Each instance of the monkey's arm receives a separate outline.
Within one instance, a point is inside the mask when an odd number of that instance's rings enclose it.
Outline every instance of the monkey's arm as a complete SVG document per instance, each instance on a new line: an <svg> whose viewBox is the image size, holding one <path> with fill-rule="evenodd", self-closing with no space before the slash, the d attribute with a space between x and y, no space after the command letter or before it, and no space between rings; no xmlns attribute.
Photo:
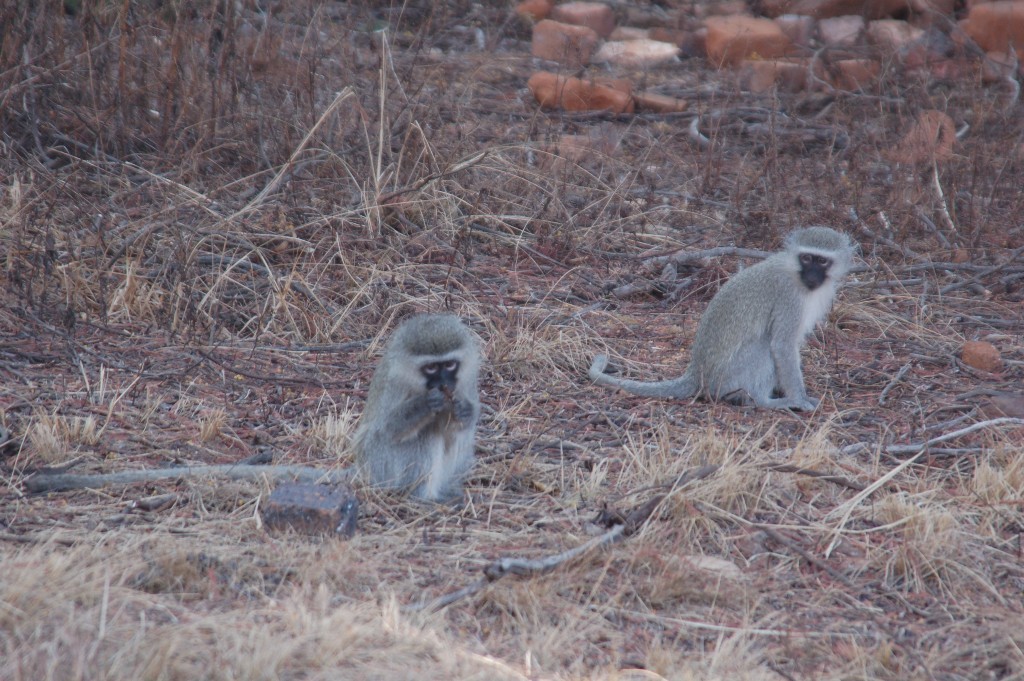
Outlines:
<svg viewBox="0 0 1024 681"><path fill-rule="evenodd" d="M454 421L461 428L471 425L476 415L476 409L471 401L459 396L449 399L439 389L432 389L424 394L407 400L402 406L392 412L388 421L395 442L404 443L414 439L425 429L439 422L446 425Z"/></svg>
<svg viewBox="0 0 1024 681"><path fill-rule="evenodd" d="M812 411L818 407L818 400L811 398L807 395L801 368L800 349L803 340L795 335L780 334L770 345L771 357L776 369L776 379L779 387L784 394L784 398L772 398L768 406L806 411Z"/></svg>

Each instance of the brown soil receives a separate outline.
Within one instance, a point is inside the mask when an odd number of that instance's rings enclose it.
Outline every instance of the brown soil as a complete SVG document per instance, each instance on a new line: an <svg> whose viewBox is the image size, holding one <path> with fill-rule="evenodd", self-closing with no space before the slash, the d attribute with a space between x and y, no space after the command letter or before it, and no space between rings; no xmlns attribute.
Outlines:
<svg viewBox="0 0 1024 681"><path fill-rule="evenodd" d="M80 3L69 0L0 9L0 236L7 289L0 306L0 679L328 679L347 678L1024 679L1021 555L1024 438L1023 399L1024 119L1009 82L984 83L967 68L951 81L890 65L867 91L751 94L697 57L638 73L585 68L586 75L632 78L635 88L688 100L687 113L570 114L540 111L524 85L539 66L529 58L529 29L504 2L383 4L295 2ZM487 343L477 457L464 509L433 508L361 488L359 532L351 541L266 533L258 516L268 483L197 478L44 494L26 493L25 480L52 467L87 473L241 461L261 453L279 464L339 469L350 463L349 441L382 340L410 312L445 309L461 314ZM773 251L790 228L824 223L852 234L863 261L803 356L809 391L825 399L813 415L643 399L592 386L584 376L593 354L609 350L629 375L647 378L681 373L699 314L723 281L751 258L724 255L686 262L667 272L653 257L722 246ZM660 505L628 536L543 572L479 582L484 568L503 557L541 560L607 531L603 518L641 508L660 494ZM934 110L948 114L960 136L934 158L902 155ZM988 340L1002 353L998 374L971 368L958 355L965 340ZM440 608L417 607L475 583L478 588ZM678 486L677 476L704 466L714 472Z"/></svg>

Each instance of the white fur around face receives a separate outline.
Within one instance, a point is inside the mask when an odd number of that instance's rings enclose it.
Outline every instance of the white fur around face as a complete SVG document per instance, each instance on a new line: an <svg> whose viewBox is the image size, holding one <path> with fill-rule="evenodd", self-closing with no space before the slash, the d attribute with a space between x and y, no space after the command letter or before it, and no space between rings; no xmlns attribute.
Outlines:
<svg viewBox="0 0 1024 681"><path fill-rule="evenodd" d="M806 338L806 336L813 332L814 328L828 313L832 305L836 291L836 284L830 279L808 295L803 308L803 314L800 326L802 337Z"/></svg>

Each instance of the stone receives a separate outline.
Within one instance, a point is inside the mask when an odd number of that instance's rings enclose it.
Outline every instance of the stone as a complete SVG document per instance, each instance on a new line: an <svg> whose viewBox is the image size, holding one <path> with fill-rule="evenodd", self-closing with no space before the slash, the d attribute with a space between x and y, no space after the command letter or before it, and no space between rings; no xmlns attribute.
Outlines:
<svg viewBox="0 0 1024 681"><path fill-rule="evenodd" d="M573 67L583 66L589 62L600 41L599 37L591 28L557 22L549 19L545 19L534 25L531 52L534 57L555 61Z"/></svg>
<svg viewBox="0 0 1024 681"><path fill-rule="evenodd" d="M946 114L937 110L925 110L920 113L914 123L897 145L894 151L886 155L893 161L910 164L929 163L947 160L952 156L956 133L955 122Z"/></svg>
<svg viewBox="0 0 1024 681"><path fill-rule="evenodd" d="M264 526L269 531L294 531L302 534L335 536L349 538L354 535L357 525L359 505L354 492L348 485L323 485L303 483L284 483L277 486L261 506L261 514Z"/></svg>
<svg viewBox="0 0 1024 681"><path fill-rule="evenodd" d="M775 87L784 92L796 92L804 90L807 86L808 74L808 59L794 59L764 60L747 60L743 62L740 71L740 81L745 88L753 92L759 93L768 91Z"/></svg>
<svg viewBox="0 0 1024 681"><path fill-rule="evenodd" d="M679 29L673 29L661 27L650 28L647 37L652 40L673 44L680 48L680 56L693 57L705 55L705 30L691 31Z"/></svg>
<svg viewBox="0 0 1024 681"><path fill-rule="evenodd" d="M539 21L548 17L554 4L553 0L525 0L517 5L515 10L518 15L534 21Z"/></svg>
<svg viewBox="0 0 1024 681"><path fill-rule="evenodd" d="M613 10L610 6L597 2L568 2L553 6L550 15L551 19L572 25L585 26L591 29L601 37L608 37L615 28L616 24Z"/></svg>
<svg viewBox="0 0 1024 681"><path fill-rule="evenodd" d="M849 15L858 15L871 20L906 14L911 0L762 0L759 6L764 16L775 17L785 14L793 14L810 16L819 19Z"/></svg>
<svg viewBox="0 0 1024 681"><path fill-rule="evenodd" d="M806 47L810 45L816 22L812 17L802 15L788 14L777 16L774 20L795 45Z"/></svg>
<svg viewBox="0 0 1024 681"><path fill-rule="evenodd" d="M847 48L857 45L865 28L865 21L860 15L844 15L843 16L826 18L818 21L818 36L823 44L832 47L842 47Z"/></svg>
<svg viewBox="0 0 1024 681"><path fill-rule="evenodd" d="M964 364L973 368L988 372L997 372L1002 366L1002 359L999 351L992 343L985 341L967 341L964 345L961 351L961 359Z"/></svg>
<svg viewBox="0 0 1024 681"><path fill-rule="evenodd" d="M632 96L622 90L592 81L585 81L579 78L562 76L548 72L537 72L529 80L527 85L542 108L572 111L607 110L617 113L631 113L635 111L635 104Z"/></svg>
<svg viewBox="0 0 1024 681"><path fill-rule="evenodd" d="M986 52L1003 52L1011 45L1017 52L1019 58L1024 59L1024 0L999 0L995 2L973 5L967 17L961 24L965 32Z"/></svg>
<svg viewBox="0 0 1024 681"><path fill-rule="evenodd" d="M600 46L591 59L595 64L604 62L632 68L641 68L653 66L675 60L679 54L680 48L672 44L648 39L621 41L607 41Z"/></svg>
<svg viewBox="0 0 1024 681"><path fill-rule="evenodd" d="M650 37L650 29L625 26L617 26L607 38L618 41L627 40L646 39Z"/></svg>
<svg viewBox="0 0 1024 681"><path fill-rule="evenodd" d="M743 15L709 17L704 21L707 30L706 49L709 60L716 65L727 65L731 66L751 57L768 59L785 56L791 50L792 42L773 20Z"/></svg>
<svg viewBox="0 0 1024 681"><path fill-rule="evenodd" d="M925 33L923 29L913 26L905 21L888 19L869 22L866 32L866 38L869 44L876 46L885 53L897 53L907 49L916 42L924 38Z"/></svg>
<svg viewBox="0 0 1024 681"><path fill-rule="evenodd" d="M833 63L829 74L824 79L838 89L848 91L856 91L876 82L881 72L881 62L871 59L842 59Z"/></svg>

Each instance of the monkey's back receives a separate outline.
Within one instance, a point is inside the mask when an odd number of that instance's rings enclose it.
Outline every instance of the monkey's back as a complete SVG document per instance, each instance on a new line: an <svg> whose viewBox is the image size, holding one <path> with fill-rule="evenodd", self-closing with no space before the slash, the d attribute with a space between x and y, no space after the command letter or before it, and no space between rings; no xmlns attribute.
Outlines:
<svg viewBox="0 0 1024 681"><path fill-rule="evenodd" d="M716 398L740 388L747 389L751 380L768 381L771 366L760 369L750 365L770 361L772 335L781 327L793 329L790 342L795 343L800 320L794 313L802 308L798 286L799 274L788 253L778 253L757 264L736 273L712 299L699 322L687 372L705 392Z"/></svg>

